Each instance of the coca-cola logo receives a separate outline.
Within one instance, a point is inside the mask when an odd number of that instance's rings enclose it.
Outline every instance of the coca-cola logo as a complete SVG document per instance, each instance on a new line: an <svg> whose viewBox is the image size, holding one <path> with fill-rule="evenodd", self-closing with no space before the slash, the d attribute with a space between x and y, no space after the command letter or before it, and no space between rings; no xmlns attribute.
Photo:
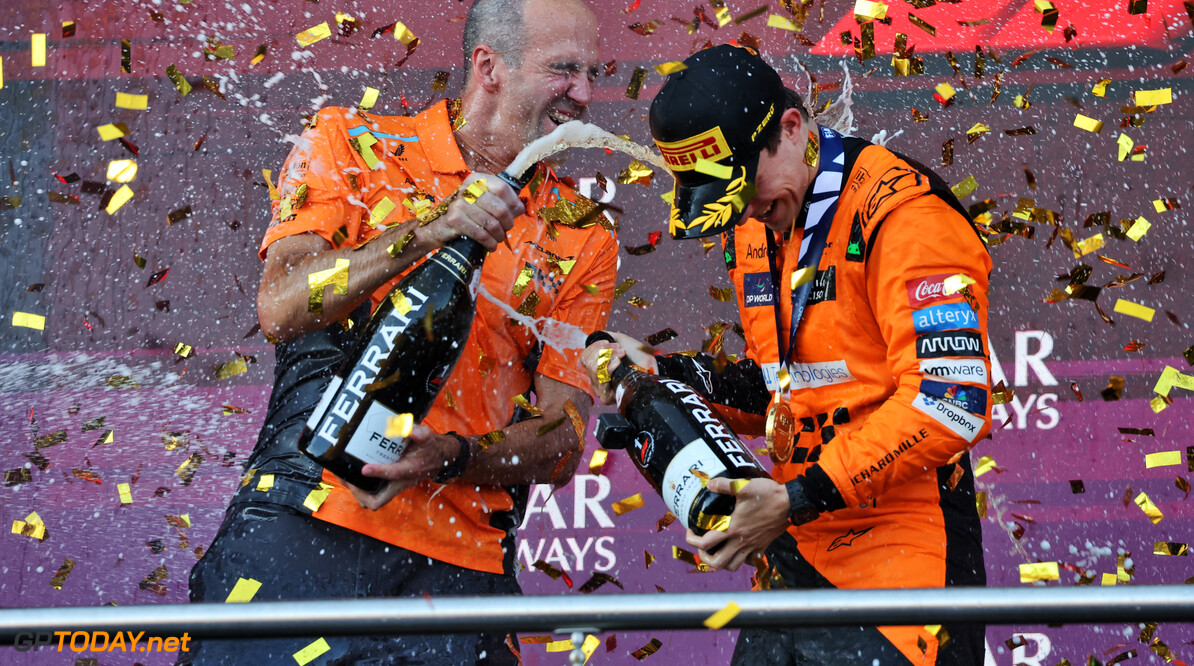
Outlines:
<svg viewBox="0 0 1194 666"><path fill-rule="evenodd" d="M945 295L944 290L944 281L952 275L947 273L928 276L912 280L906 282L909 304L914 308L919 308L925 305L953 298L955 294Z"/></svg>

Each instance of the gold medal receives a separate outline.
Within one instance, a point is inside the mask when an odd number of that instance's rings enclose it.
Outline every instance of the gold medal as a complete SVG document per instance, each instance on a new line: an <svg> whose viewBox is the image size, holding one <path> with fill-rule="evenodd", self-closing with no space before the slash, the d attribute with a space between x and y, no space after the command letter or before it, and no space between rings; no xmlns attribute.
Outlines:
<svg viewBox="0 0 1194 666"><path fill-rule="evenodd" d="M795 435L795 422L787 402L777 393L774 400L770 403L767 414L765 439L769 455L773 462L777 464L789 462L794 449Z"/></svg>

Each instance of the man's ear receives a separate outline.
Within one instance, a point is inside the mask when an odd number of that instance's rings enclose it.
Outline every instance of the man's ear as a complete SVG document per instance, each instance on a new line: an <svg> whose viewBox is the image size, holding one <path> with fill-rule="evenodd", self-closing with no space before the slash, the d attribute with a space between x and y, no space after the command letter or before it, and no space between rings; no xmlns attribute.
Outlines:
<svg viewBox="0 0 1194 666"><path fill-rule="evenodd" d="M474 50L471 55L472 76L487 93L495 93L500 87L505 63L499 62L502 56L489 46L485 44L480 44Z"/></svg>
<svg viewBox="0 0 1194 666"><path fill-rule="evenodd" d="M782 132L795 142L799 142L806 124L806 120L800 110L796 108L789 108L783 112L780 119Z"/></svg>

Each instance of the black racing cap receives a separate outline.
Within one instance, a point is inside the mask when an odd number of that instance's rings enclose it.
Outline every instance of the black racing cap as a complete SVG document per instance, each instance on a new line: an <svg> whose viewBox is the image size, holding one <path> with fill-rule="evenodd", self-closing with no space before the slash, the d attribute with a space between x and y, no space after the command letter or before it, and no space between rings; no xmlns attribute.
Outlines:
<svg viewBox="0 0 1194 666"><path fill-rule="evenodd" d="M700 51L683 61L686 68L670 75L650 106L650 124L652 135L675 179L671 209L669 231L676 239L704 237L722 233L736 224L753 195L759 155L784 110L785 90L779 74L751 49L722 44Z"/></svg>

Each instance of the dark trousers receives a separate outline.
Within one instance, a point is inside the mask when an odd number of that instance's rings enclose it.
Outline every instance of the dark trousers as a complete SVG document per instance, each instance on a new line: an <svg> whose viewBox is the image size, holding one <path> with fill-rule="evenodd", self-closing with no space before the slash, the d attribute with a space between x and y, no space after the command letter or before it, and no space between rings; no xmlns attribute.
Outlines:
<svg viewBox="0 0 1194 666"><path fill-rule="evenodd" d="M521 594L514 576L469 570L434 560L274 504L254 504L231 508L210 548L192 570L190 578L190 601L223 602L241 577L262 583L253 601L413 596ZM506 644L507 637L487 634L453 634L449 635L323 636L331 649L308 664L315 666L335 664L406 665L517 664L517 659ZM210 640L193 642L191 651L181 655L180 665L294 663L293 655L320 638L320 636L276 639Z"/></svg>
<svg viewBox="0 0 1194 666"><path fill-rule="evenodd" d="M848 627L798 627L786 629L745 629L740 632L731 663L738 666L911 666L909 660L874 626L852 626ZM785 533L767 548L768 560L790 588L826 588L834 586L800 556L795 539ZM945 623L944 627L951 638L939 648L935 666L981 666L984 658L985 625L955 624Z"/></svg>

